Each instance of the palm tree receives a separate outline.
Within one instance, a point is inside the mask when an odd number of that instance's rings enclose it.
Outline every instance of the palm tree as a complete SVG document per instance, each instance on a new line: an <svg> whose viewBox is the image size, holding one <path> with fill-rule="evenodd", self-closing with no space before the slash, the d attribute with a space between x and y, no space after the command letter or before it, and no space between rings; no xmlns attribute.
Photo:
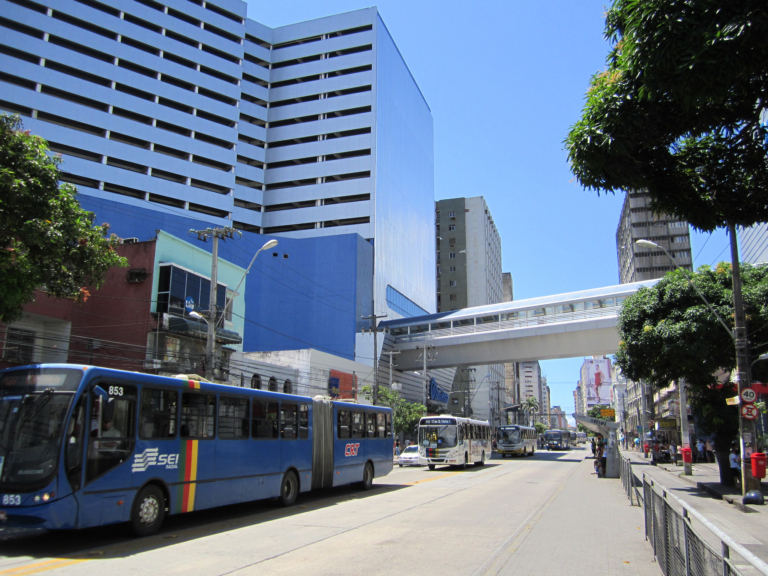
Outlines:
<svg viewBox="0 0 768 576"><path fill-rule="evenodd" d="M529 417L529 422L533 422L533 415L539 411L539 404L538 400L534 397L528 397L522 404L522 409Z"/></svg>

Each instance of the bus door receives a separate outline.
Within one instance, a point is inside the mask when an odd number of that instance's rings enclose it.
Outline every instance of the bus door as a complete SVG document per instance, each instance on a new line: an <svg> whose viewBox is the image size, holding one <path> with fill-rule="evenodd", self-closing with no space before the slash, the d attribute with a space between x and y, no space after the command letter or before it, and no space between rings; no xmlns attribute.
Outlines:
<svg viewBox="0 0 768 576"><path fill-rule="evenodd" d="M69 436L66 457L67 474L71 485L83 484L78 498L79 508L79 528L120 522L130 520L130 508L135 492L132 488L131 461L135 446L135 427L137 390L136 386L119 382L100 381L87 390L88 403L87 436L85 451L84 479L75 466L77 458L78 444L76 429L77 425L77 414L73 414L73 433Z"/></svg>
<svg viewBox="0 0 768 576"><path fill-rule="evenodd" d="M249 476L245 479L244 490L244 500L249 501L278 495L280 491L281 473L280 450L280 407L278 401L255 396L251 403L251 432L253 455L249 463Z"/></svg>
<svg viewBox="0 0 768 576"><path fill-rule="evenodd" d="M295 468L300 475L299 482L302 491L311 490L312 444L309 438L309 406L305 403L282 401L280 407L280 472L283 473L291 467ZM282 481L282 476L278 479Z"/></svg>
<svg viewBox="0 0 768 576"><path fill-rule="evenodd" d="M222 394L218 399L216 470L215 471L216 482L215 505L220 506L243 502L244 487L255 463L253 444L250 439L250 412L249 399L244 396L226 396Z"/></svg>
<svg viewBox="0 0 768 576"><path fill-rule="evenodd" d="M334 443L334 486L347 484L362 480L363 472L363 466L365 461L364 452L365 413L362 409L344 408L339 407L336 411L337 415L336 422L337 433Z"/></svg>

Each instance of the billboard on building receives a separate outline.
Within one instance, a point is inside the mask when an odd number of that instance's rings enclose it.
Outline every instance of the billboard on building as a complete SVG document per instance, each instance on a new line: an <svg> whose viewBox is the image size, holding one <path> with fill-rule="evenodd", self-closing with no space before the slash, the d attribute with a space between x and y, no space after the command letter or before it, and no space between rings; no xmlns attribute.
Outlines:
<svg viewBox="0 0 768 576"><path fill-rule="evenodd" d="M611 401L611 364L609 359L605 358L585 359L585 364L587 396L587 407L598 405L608 405Z"/></svg>
<svg viewBox="0 0 768 576"><path fill-rule="evenodd" d="M351 374L332 369L330 372L329 383L329 395L335 399L345 399L356 400L357 396L357 392L358 382L356 374Z"/></svg>

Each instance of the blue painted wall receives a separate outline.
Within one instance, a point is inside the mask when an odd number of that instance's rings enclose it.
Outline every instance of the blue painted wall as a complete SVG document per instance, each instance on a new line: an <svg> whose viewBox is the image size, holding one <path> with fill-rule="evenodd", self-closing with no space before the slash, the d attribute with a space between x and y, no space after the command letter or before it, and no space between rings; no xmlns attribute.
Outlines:
<svg viewBox="0 0 768 576"><path fill-rule="evenodd" d="M244 351L267 351L313 348L354 360L355 332L363 326L359 317L371 314L371 276L372 256L370 244L356 234L304 239L278 238L278 247L260 254L246 281ZM122 238L135 237L142 241L153 238L159 229L211 251L211 243L198 242L195 235L188 235L188 230L205 228L209 224L174 213L184 211L172 209L162 213L153 205L151 209L133 206L80 194L79 199L84 208L97 213L95 223L109 222L112 231ZM220 242L220 257L246 269L255 252L271 237L244 232L242 238Z"/></svg>

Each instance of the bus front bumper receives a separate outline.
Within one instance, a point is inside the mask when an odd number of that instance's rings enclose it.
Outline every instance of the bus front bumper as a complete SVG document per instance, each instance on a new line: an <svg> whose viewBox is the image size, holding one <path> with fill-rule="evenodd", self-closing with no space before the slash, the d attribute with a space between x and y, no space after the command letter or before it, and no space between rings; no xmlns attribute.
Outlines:
<svg viewBox="0 0 768 576"><path fill-rule="evenodd" d="M0 533L2 537L43 530L64 529L76 528L77 503L73 494L66 497L36 506L0 507Z"/></svg>

